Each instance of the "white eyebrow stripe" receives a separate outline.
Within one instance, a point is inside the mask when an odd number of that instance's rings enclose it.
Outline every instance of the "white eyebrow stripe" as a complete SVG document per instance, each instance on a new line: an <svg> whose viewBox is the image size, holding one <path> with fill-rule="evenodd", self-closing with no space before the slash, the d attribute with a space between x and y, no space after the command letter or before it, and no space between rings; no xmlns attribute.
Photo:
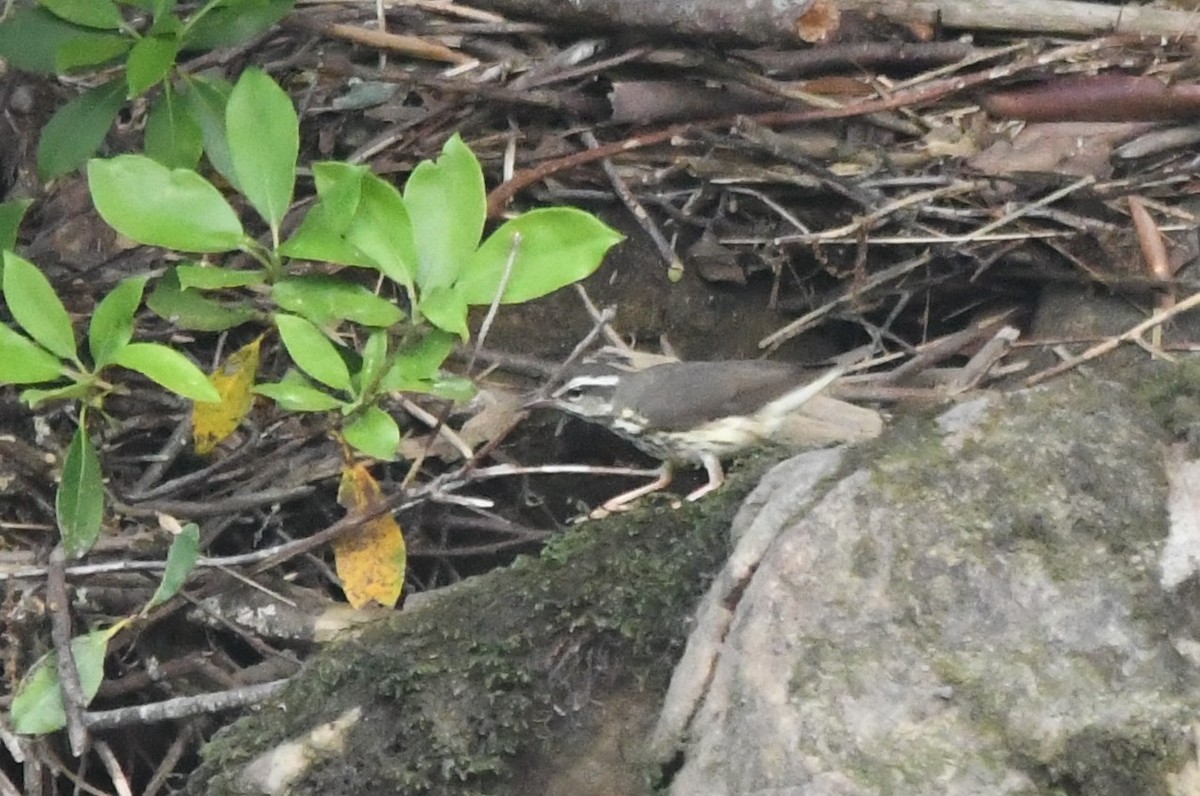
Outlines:
<svg viewBox="0 0 1200 796"><path fill-rule="evenodd" d="M615 387L619 382L619 375L582 375L573 378L564 384L552 393L552 397L560 397L564 394L572 390L584 387Z"/></svg>

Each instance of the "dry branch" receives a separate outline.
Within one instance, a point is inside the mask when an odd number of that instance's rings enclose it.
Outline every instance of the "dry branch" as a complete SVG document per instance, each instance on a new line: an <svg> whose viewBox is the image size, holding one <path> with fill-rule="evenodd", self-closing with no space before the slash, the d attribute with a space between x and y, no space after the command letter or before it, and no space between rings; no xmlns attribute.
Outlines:
<svg viewBox="0 0 1200 796"><path fill-rule="evenodd" d="M590 28L627 29L672 37L703 37L714 42L736 40L756 44L799 43L798 23L813 4L810 0L753 0L743 3L730 3L723 0L577 0L568 4L557 0L475 0L474 6L521 18L553 19L561 23ZM1077 2L1070 0L979 0L967 3L960 0L836 0L839 12L880 17L902 24L919 24L969 30L1004 30L1046 34L1087 36L1107 32L1163 36L1191 35L1200 29L1200 16L1190 12L1140 6Z"/></svg>

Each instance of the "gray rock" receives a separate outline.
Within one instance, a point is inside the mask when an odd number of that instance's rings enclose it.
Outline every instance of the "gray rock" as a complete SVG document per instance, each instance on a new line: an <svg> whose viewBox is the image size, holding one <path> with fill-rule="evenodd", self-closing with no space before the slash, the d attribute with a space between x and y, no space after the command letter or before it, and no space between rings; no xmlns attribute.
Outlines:
<svg viewBox="0 0 1200 796"><path fill-rule="evenodd" d="M669 784L672 794L805 794L1196 794L1196 755L1192 729L1200 702L1200 675L1180 649L1194 649L1198 620L1184 594L1160 583L1159 561L1167 531L1161 433L1121 388L1078 381L952 410L938 422L910 422L871 447L857 466L831 486L810 473L829 474L828 451L785 463L765 480L735 524L736 549L704 600L688 649L676 671L651 746L657 759L676 770ZM1175 565L1169 587L1196 583Z"/></svg>

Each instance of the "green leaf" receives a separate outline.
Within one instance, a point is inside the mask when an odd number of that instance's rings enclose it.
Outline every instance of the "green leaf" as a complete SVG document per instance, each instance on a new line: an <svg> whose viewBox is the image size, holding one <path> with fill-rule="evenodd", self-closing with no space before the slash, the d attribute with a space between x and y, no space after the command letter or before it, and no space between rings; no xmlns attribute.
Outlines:
<svg viewBox="0 0 1200 796"><path fill-rule="evenodd" d="M394 419L384 411L374 406L367 406L364 411L344 426L342 433L347 443L366 454L380 460L389 461L394 459L400 442L400 431Z"/></svg>
<svg viewBox="0 0 1200 796"><path fill-rule="evenodd" d="M163 93L152 106L147 117L144 138L145 153L168 168L179 168L194 169L203 151L203 141L199 127L188 111L186 104L178 93L165 84Z"/></svg>
<svg viewBox="0 0 1200 796"><path fill-rule="evenodd" d="M59 49L70 40L91 33L85 29L65 21L40 7L17 7L10 9L8 15L0 25L0 55L9 61L10 66L24 71L51 76L57 72L55 56Z"/></svg>
<svg viewBox="0 0 1200 796"><path fill-rule="evenodd" d="M7 326L0 324L0 351L4 352L0 359L0 384L25 384L45 382L60 379L64 374L64 366L58 358Z"/></svg>
<svg viewBox="0 0 1200 796"><path fill-rule="evenodd" d="M359 208L346 233L346 241L369 257L380 271L412 293L417 263L412 224L400 194L391 184L372 174L364 174L362 183Z"/></svg>
<svg viewBox="0 0 1200 796"><path fill-rule="evenodd" d="M205 290L215 290L263 284L265 280L265 273L257 270L237 270L216 266L180 265L174 269L180 286L185 289L194 288Z"/></svg>
<svg viewBox="0 0 1200 796"><path fill-rule="evenodd" d="M182 587L193 568L198 558L200 536L198 526L194 523L188 523L173 539L168 551L166 564L162 579L153 596L142 610L142 616L172 598Z"/></svg>
<svg viewBox="0 0 1200 796"><path fill-rule="evenodd" d="M369 172L364 166L335 162L321 162L313 165L313 175L319 199L307 213L300 226L287 241L278 248L283 256L379 269L375 261L345 239L357 213L361 200L363 179Z"/></svg>
<svg viewBox="0 0 1200 796"><path fill-rule="evenodd" d="M86 396L90 389L89 383L84 382L76 382L66 386L46 389L32 388L21 391L20 400L33 408L46 401L67 400L77 400Z"/></svg>
<svg viewBox="0 0 1200 796"><path fill-rule="evenodd" d="M193 22L189 20L186 40L188 48L206 50L230 46L246 40L266 30L285 16L292 8L295 0L241 0L237 2L228 2L211 10L202 17Z"/></svg>
<svg viewBox="0 0 1200 796"><path fill-rule="evenodd" d="M114 364L136 371L176 394L196 401L219 402L220 395L204 373L181 353L164 345L153 343L130 343L117 352L113 360Z"/></svg>
<svg viewBox="0 0 1200 796"><path fill-rule="evenodd" d="M56 111L44 128L38 143L37 161L39 174L44 179L52 179L74 170L98 150L125 100L125 84L123 79L118 78L81 94Z"/></svg>
<svg viewBox="0 0 1200 796"><path fill-rule="evenodd" d="M372 331L362 349L362 362L359 371L355 376L357 390L356 395L361 396L369 388L375 386L376 379L380 377L383 368L387 361L388 345L388 336L386 330L378 329Z"/></svg>
<svg viewBox="0 0 1200 796"><path fill-rule="evenodd" d="M327 221L331 229L339 233L345 233L356 215L361 198L363 178L371 172L363 165L334 161L314 163L312 168L316 190L320 199L319 204L327 215Z"/></svg>
<svg viewBox="0 0 1200 796"><path fill-rule="evenodd" d="M404 313L393 303L374 294L363 285L324 275L310 275L281 280L272 287L272 298L279 307L323 326L342 321L349 321L367 326L388 327L403 319Z"/></svg>
<svg viewBox="0 0 1200 796"><path fill-rule="evenodd" d="M124 280L99 302L92 316L89 327L88 340L94 368L98 370L108 364L116 353L132 340L134 316L140 303L148 276L136 276Z"/></svg>
<svg viewBox="0 0 1200 796"><path fill-rule="evenodd" d="M152 86L161 82L168 74L175 64L180 42L173 36L146 36L138 40L131 49L126 64L126 76L129 99L139 96Z"/></svg>
<svg viewBox="0 0 1200 796"><path fill-rule="evenodd" d="M279 313L274 316L282 340L292 360L309 376L331 388L348 391L351 387L349 372L345 363L335 346L312 322L298 316Z"/></svg>
<svg viewBox="0 0 1200 796"><path fill-rule="evenodd" d="M243 73L229 97L225 117L227 137L234 169L237 175L239 188L271 228L277 243L279 227L291 203L299 144L298 118L290 98L265 72L251 67Z"/></svg>
<svg viewBox="0 0 1200 796"><path fill-rule="evenodd" d="M455 288L439 287L425 292L420 296L419 307L420 311L429 322L440 329L456 334L465 341L469 338L468 318L469 306L459 291Z"/></svg>
<svg viewBox="0 0 1200 796"><path fill-rule="evenodd" d="M240 304L228 305L207 297L193 289L181 289L175 269L171 269L161 278L146 301L147 306L161 317L184 329L203 331L222 331L242 324L257 317L257 313L248 305Z"/></svg>
<svg viewBox="0 0 1200 796"><path fill-rule="evenodd" d="M459 402L469 401L478 393L474 384L470 379L454 374L439 374L436 378L424 383L422 388L409 390L416 392L421 392Z"/></svg>
<svg viewBox="0 0 1200 796"><path fill-rule="evenodd" d="M18 324L41 346L63 359L77 360L77 351L73 328L67 312L43 273L34 264L7 250L3 255L5 266L2 280L4 297L9 310Z"/></svg>
<svg viewBox="0 0 1200 796"><path fill-rule="evenodd" d="M486 194L482 171L476 157L456 133L444 145L441 156L434 162L424 161L416 166L406 184L403 197L412 228L417 231L415 243L418 257L417 285L423 290L453 285L479 243L486 217Z"/></svg>
<svg viewBox="0 0 1200 796"><path fill-rule="evenodd" d="M418 344L405 347L397 353L381 383L381 387L388 391L416 391L425 392L426 383L438 377L440 368L457 343L457 338L452 334L435 329L430 331Z"/></svg>
<svg viewBox="0 0 1200 796"><path fill-rule="evenodd" d="M286 257L378 269L376 261L346 241L344 231L338 232L328 218L329 213L323 205L318 203L309 210L301 224L288 240L281 244L278 250L281 255Z"/></svg>
<svg viewBox="0 0 1200 796"><path fill-rule="evenodd" d="M15 246L20 225L28 208L32 203L32 199L9 200L0 204L0 250L12 250Z"/></svg>
<svg viewBox="0 0 1200 796"><path fill-rule="evenodd" d="M296 371L290 371L280 382L255 385L253 391L274 401L282 408L288 411L303 412L326 412L343 406L343 402L314 387Z"/></svg>
<svg viewBox="0 0 1200 796"><path fill-rule="evenodd" d="M79 423L64 460L61 481L56 494L56 516L65 552L71 558L81 557L94 545L101 529L104 510L104 492L99 458L87 432L86 411L81 411Z"/></svg>
<svg viewBox="0 0 1200 796"><path fill-rule="evenodd" d="M140 243L189 252L222 252L238 248L245 236L237 215L217 189L200 175L190 170L170 169L147 157L138 155L123 155L107 160L94 159L88 163L87 173L93 202L102 218L118 232Z"/></svg>
<svg viewBox="0 0 1200 796"><path fill-rule="evenodd" d="M33 735L51 733L66 726L66 718L57 671L57 653L50 652L39 659L18 685L11 707L12 728L19 734ZM107 644L114 630L106 629L92 632L72 639L71 647L85 701L90 702L102 684Z"/></svg>
<svg viewBox="0 0 1200 796"><path fill-rule="evenodd" d="M133 43L131 39L117 35L105 33L88 32L70 39L60 46L55 55L55 68L57 72L64 73L96 67L113 61L129 51Z"/></svg>
<svg viewBox="0 0 1200 796"><path fill-rule="evenodd" d="M62 19L85 27L103 29L119 29L124 22L119 8L110 0L39 0L39 4L55 15Z"/></svg>
<svg viewBox="0 0 1200 796"><path fill-rule="evenodd" d="M136 0L120 0L121 2L140 6L148 10L153 19L153 23L145 35L157 36L169 34L178 38L184 31L183 21L171 13L179 0L147 0L143 2Z"/></svg>
<svg viewBox="0 0 1200 796"><path fill-rule="evenodd" d="M236 188L238 183L229 149L225 126L225 107L233 86L224 80L212 80L197 76L186 76L188 90L183 95L187 112L200 129L205 153L215 170Z"/></svg>
<svg viewBox="0 0 1200 796"><path fill-rule="evenodd" d="M456 289L467 304L486 305L494 300L512 250L513 235L520 234L521 238L503 297L503 303L518 303L540 297L589 275L598 268L607 250L623 239L622 235L609 227L590 214L574 208L556 207L529 211L505 223L491 235L468 261Z"/></svg>

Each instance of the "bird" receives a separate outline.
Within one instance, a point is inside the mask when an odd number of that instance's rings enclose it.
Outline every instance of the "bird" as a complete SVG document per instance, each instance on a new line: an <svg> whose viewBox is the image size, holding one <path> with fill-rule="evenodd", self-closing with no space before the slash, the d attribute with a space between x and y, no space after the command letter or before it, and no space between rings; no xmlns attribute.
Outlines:
<svg viewBox="0 0 1200 796"><path fill-rule="evenodd" d="M761 360L667 361L639 369L632 358L612 349L605 349L568 370L561 385L545 398L530 401L526 408L549 407L604 426L663 463L657 479L646 485L614 497L603 504L603 513L623 509L640 497L670 485L676 465L701 465L709 476L706 483L685 496L687 501L695 501L719 488L725 480L721 461L764 442L773 441L789 419L845 373L848 367L842 364L818 373L791 363ZM882 423L877 413L841 401L833 402L867 414L860 418L866 433L847 433L848 437L876 436Z"/></svg>

